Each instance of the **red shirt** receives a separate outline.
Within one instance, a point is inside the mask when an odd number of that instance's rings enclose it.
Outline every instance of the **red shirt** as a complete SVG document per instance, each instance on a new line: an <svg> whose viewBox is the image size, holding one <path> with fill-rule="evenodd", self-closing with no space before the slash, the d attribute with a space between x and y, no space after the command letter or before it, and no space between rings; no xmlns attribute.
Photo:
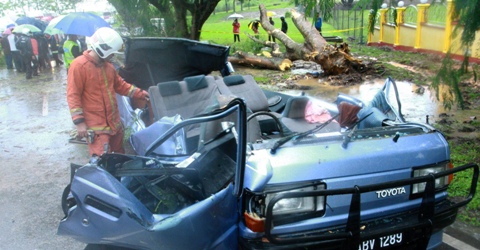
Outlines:
<svg viewBox="0 0 480 250"><path fill-rule="evenodd" d="M235 34L239 34L240 32L240 23L238 22L235 23L235 22L231 25L233 25L233 33Z"/></svg>
<svg viewBox="0 0 480 250"><path fill-rule="evenodd" d="M39 53L38 48L38 43L36 39L32 38L29 39L31 39L31 43L33 52L34 55L38 56Z"/></svg>

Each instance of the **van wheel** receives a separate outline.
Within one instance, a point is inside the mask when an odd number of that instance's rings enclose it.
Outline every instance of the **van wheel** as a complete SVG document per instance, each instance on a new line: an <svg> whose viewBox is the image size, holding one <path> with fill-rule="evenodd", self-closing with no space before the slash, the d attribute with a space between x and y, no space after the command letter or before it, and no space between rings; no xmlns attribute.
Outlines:
<svg viewBox="0 0 480 250"><path fill-rule="evenodd" d="M62 195L61 202L62 209L66 217L68 214L68 210L75 205L76 205L76 202L74 198L70 196L69 198L71 184L68 184L65 188Z"/></svg>

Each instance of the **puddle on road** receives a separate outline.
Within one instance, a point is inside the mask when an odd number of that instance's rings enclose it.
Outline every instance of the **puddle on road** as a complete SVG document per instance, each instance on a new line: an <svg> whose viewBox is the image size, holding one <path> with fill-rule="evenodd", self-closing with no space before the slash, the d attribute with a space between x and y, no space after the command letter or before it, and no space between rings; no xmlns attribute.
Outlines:
<svg viewBox="0 0 480 250"><path fill-rule="evenodd" d="M428 115L428 122L433 123L442 119L438 116L443 113L447 113L455 116L458 121L469 121L471 117L478 116L477 111L473 110L459 110L455 109L449 110L444 109L442 101L438 101L435 96L435 92L426 86L419 86L410 82L400 81L396 81L397 87L400 95L401 109L402 113L407 121L414 122L420 122L425 123ZM318 82L318 79L308 79L306 80L300 80L298 84L311 87L311 89L303 91L310 96L314 96L327 101L332 102L336 100L338 93L343 93L357 98L361 100L366 104L370 102L375 94L384 86L384 79L379 79L362 83L354 86L343 87L337 86L328 86ZM293 94L300 94L302 91L292 91Z"/></svg>
<svg viewBox="0 0 480 250"><path fill-rule="evenodd" d="M445 112L441 104L438 103L427 86L421 87L408 82L396 81L397 86L400 94L401 108L406 120L413 122L425 122L428 114L430 122L431 122L438 118L438 115ZM381 90L384 84L384 80L378 80L366 82L358 85L343 87L345 86L331 86L323 85L317 81L319 79L309 79L307 80L300 80L297 84L311 87L311 89L304 91L307 95L314 96L327 101L331 102L335 101L339 93L343 93L352 96L361 100L367 105L378 91Z"/></svg>

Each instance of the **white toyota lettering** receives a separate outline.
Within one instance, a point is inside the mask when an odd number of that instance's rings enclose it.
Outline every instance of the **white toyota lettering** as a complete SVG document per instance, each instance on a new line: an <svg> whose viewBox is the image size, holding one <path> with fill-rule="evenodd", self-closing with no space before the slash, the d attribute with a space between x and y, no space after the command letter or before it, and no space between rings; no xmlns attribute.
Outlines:
<svg viewBox="0 0 480 250"><path fill-rule="evenodd" d="M382 198L399 195L401 194L405 194L406 192L405 188L403 187L399 187L397 188L388 189L384 190L376 191L377 197L378 198Z"/></svg>

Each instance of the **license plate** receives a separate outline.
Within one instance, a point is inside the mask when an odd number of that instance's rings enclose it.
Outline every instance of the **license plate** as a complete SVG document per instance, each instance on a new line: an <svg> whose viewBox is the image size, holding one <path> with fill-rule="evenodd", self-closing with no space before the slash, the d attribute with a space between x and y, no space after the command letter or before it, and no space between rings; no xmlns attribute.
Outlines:
<svg viewBox="0 0 480 250"><path fill-rule="evenodd" d="M359 244L358 250L369 250L387 248L401 245L403 240L403 233L398 233L389 235L383 236L381 236L377 238L363 241L360 245Z"/></svg>

